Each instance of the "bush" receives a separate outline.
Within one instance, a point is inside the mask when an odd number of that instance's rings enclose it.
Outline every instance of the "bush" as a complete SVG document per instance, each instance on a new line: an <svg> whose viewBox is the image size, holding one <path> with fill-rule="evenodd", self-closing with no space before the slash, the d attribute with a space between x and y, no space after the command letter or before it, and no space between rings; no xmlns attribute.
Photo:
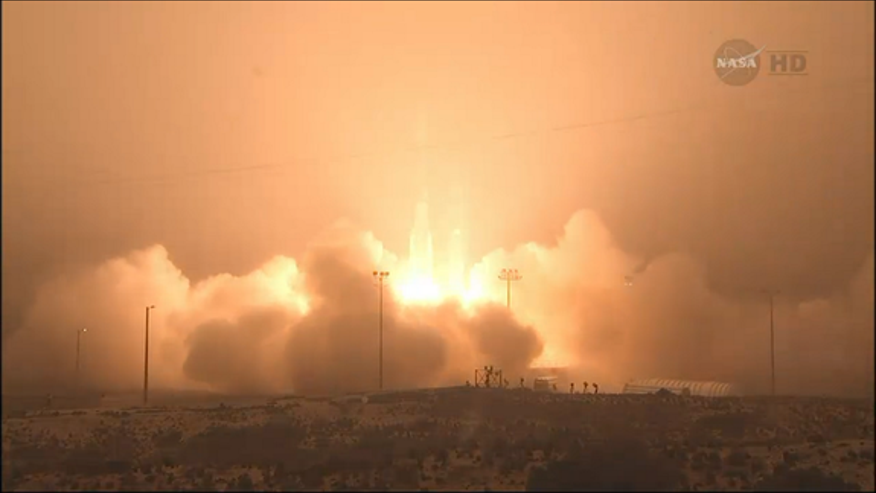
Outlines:
<svg viewBox="0 0 876 493"><path fill-rule="evenodd" d="M240 492L253 491L254 489L254 485L252 480L248 473L242 473L237 479L233 487L228 489L232 491L242 491Z"/></svg>
<svg viewBox="0 0 876 493"><path fill-rule="evenodd" d="M760 491L861 491L857 484L849 483L834 474L827 474L816 468L811 467L807 469L782 470L764 479L757 484L754 489Z"/></svg>
<svg viewBox="0 0 876 493"><path fill-rule="evenodd" d="M197 465L210 464L226 467L236 465L244 462L256 465L273 465L277 457L288 456L291 450L295 450L306 434L306 430L295 422L287 423L271 423L248 428L214 427L183 442L178 457L181 463L188 465Z"/></svg>
<svg viewBox="0 0 876 493"><path fill-rule="evenodd" d="M537 468L532 471L527 479L526 491L667 491L679 489L685 481L685 477L680 468L671 460L652 454L643 443L635 440L620 440L595 446L585 447L580 453L560 461L551 462L545 467Z"/></svg>
<svg viewBox="0 0 876 493"><path fill-rule="evenodd" d="M176 429L154 434L153 439L155 446L159 448L170 448L179 445L182 440L183 436L181 431Z"/></svg>
<svg viewBox="0 0 876 493"><path fill-rule="evenodd" d="M747 412L725 412L701 417L696 421L697 425L705 429L719 431L724 438L739 439L743 438L748 428L756 425L759 421L757 416Z"/></svg>
<svg viewBox="0 0 876 493"><path fill-rule="evenodd" d="M730 466L735 467L745 467L751 456L743 450L735 450L731 452L727 458L727 462Z"/></svg>

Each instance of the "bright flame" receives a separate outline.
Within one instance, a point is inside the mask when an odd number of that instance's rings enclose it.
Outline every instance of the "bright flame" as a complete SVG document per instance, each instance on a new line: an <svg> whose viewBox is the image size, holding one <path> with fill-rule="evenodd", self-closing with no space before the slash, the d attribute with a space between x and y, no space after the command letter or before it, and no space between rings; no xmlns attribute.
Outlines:
<svg viewBox="0 0 876 493"><path fill-rule="evenodd" d="M413 276L398 285L397 292L401 301L408 304L415 303L424 303L435 304L440 303L443 299L441 291L437 285L431 277L422 275L418 276Z"/></svg>
<svg viewBox="0 0 876 493"><path fill-rule="evenodd" d="M440 284L431 276L423 274L411 274L403 277L401 281L393 285L399 300L405 304L423 304L436 305L452 299L458 300L464 307L469 308L475 304L486 300L486 295L481 282L472 282L468 288L463 284Z"/></svg>
<svg viewBox="0 0 876 493"><path fill-rule="evenodd" d="M451 232L445 258L437 264L433 252L433 237L429 221L429 210L425 193L422 200L417 203L413 225L410 232L409 252L406 264L390 284L392 290L401 303L407 305L436 305L452 300L460 303L463 309L470 311L479 305L491 301L504 302L504 290L500 290L495 273L488 272L488 267L482 263L467 268L465 230L457 225ZM540 366L568 366L569 357L560 348L551 348L539 358ZM523 313L517 314L524 323L534 323ZM501 292L501 298L495 297ZM549 340L545 346L551 346ZM543 252L536 250L536 255Z"/></svg>
<svg viewBox="0 0 876 493"><path fill-rule="evenodd" d="M414 223L410 233L410 242L407 266L394 287L399 299L405 304L438 304L445 300L456 299L467 305L474 301L476 297L466 288L465 277L465 242L462 229L457 228L452 231L448 250L449 256L443 265L436 265L434 256L433 235L430 227L427 195L424 191L423 198L417 203L414 218ZM438 282L435 273L436 269L440 272L439 277L443 282Z"/></svg>

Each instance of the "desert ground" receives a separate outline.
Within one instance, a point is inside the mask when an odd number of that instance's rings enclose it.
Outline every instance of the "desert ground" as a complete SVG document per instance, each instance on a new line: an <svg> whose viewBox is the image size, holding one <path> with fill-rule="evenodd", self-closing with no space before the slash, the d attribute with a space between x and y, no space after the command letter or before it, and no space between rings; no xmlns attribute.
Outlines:
<svg viewBox="0 0 876 493"><path fill-rule="evenodd" d="M874 408L873 401L783 397L709 398L668 395L574 395L514 389L453 388L320 398L197 396L155 396L148 407L137 406L138 394L90 399L55 399L50 409L38 398L3 396L3 490L332 490L357 489L432 490L671 490L850 491L874 489Z"/></svg>

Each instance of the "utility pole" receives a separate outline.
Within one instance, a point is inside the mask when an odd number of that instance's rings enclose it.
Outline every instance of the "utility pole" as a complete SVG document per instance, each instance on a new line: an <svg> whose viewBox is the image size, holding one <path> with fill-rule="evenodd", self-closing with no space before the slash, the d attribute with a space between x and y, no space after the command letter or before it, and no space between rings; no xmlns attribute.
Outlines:
<svg viewBox="0 0 876 493"><path fill-rule="evenodd" d="M150 311L156 307L154 305L146 306L145 331L145 343L144 366L143 400L143 406L147 405L148 401L148 383L149 361L149 335L150 315Z"/></svg>
<svg viewBox="0 0 876 493"><path fill-rule="evenodd" d="M87 332L87 328L81 328L77 330L76 352L75 369L76 383L79 384L80 380L79 376L80 372L80 357L81 339L81 335L86 332Z"/></svg>
<svg viewBox="0 0 876 493"><path fill-rule="evenodd" d="M499 279L505 281L507 286L506 299L508 309L510 310L511 306L511 282L522 280L522 276L517 269L502 269L499 275Z"/></svg>
<svg viewBox="0 0 876 493"><path fill-rule="evenodd" d="M774 297L780 292L776 290L764 290L765 294L769 297L770 315L770 355L771 377L771 395L776 396L776 383L775 360L774 313Z"/></svg>
<svg viewBox="0 0 876 493"><path fill-rule="evenodd" d="M379 390L383 391L383 304L384 284L385 280L389 275L389 271L373 271L374 278L378 281L379 287Z"/></svg>

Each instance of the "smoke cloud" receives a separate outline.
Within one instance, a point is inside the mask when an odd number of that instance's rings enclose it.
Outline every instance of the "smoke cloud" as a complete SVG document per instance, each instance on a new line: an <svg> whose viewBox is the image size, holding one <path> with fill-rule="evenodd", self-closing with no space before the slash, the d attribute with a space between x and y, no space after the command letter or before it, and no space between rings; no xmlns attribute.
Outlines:
<svg viewBox="0 0 876 493"><path fill-rule="evenodd" d="M371 273L375 269L395 271L399 260L369 233L341 221L316 238L299 261L278 255L247 276L218 275L193 284L174 264L165 248L158 245L59 277L40 287L22 326L3 345L3 379L9 387L60 387L76 382L93 389L122 390L139 388L143 376L145 305L156 305L150 314L150 380L153 387L204 389L230 393L276 393L326 394L376 389L378 377L380 290ZM575 379L597 381L608 390L617 390L627 379L653 377L727 381L742 385L749 392L767 392L769 385L770 304L767 295L753 291L721 296L709 287L706 271L690 257L677 253L646 260L620 251L595 213L583 211L572 216L555 245L524 244L511 251L495 250L472 267L471 283L483 296L473 305L452 299L433 305L404 304L397 298L391 275L384 289L383 310L384 385L389 389L460 384L471 378L474 369L491 363L511 381L535 363L569 365ZM774 299L776 368L778 392L792 394L873 394L874 264L871 256L847 289L826 300L789 300L778 294ZM504 307L505 287L494 274L511 265L525 276L513 286L512 311ZM77 337L80 343L78 373L76 369Z"/></svg>

